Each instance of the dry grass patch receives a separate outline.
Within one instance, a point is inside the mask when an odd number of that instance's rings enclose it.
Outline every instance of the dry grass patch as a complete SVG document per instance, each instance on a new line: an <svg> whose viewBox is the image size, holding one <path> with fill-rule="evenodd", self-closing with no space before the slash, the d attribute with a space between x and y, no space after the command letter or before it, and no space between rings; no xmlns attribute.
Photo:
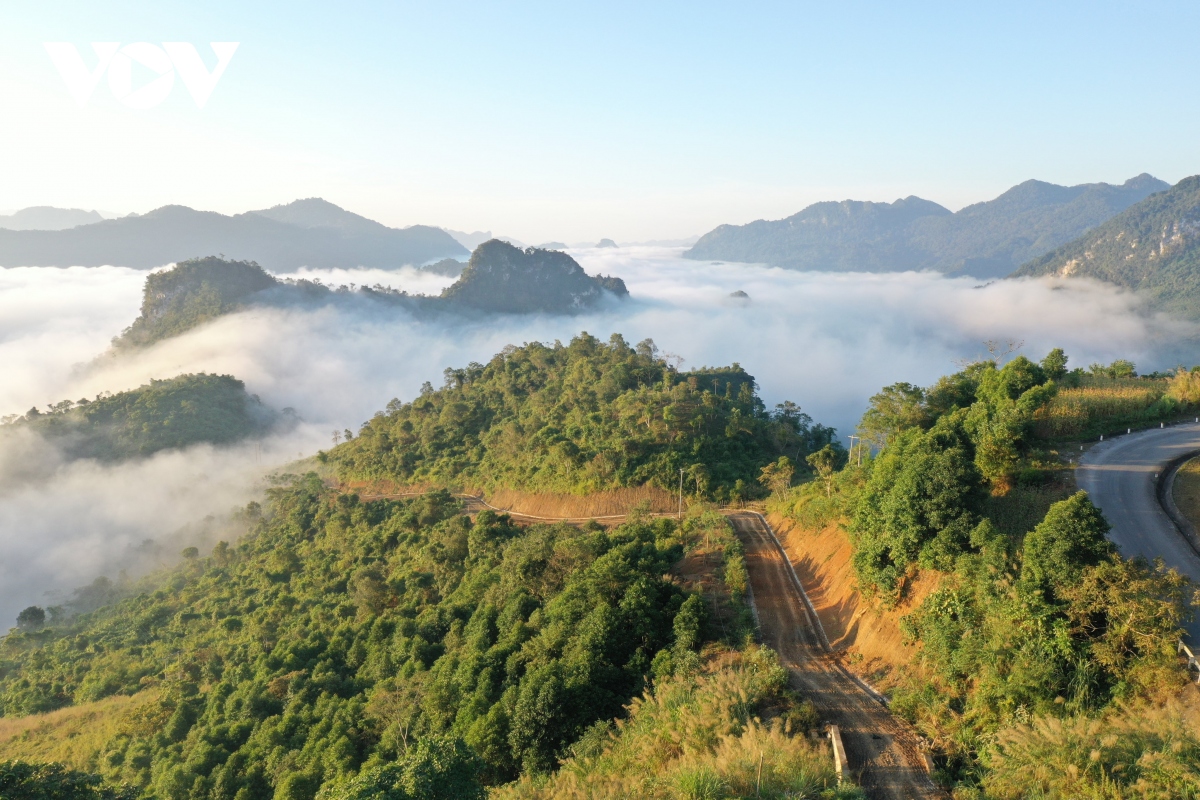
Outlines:
<svg viewBox="0 0 1200 800"><path fill-rule="evenodd" d="M585 518L627 514L638 506L652 512L667 513L676 511L678 507L677 496L656 487L644 486L594 493L582 496L570 494L548 493L529 493L502 489L488 492L485 499L492 506L509 511L536 516L576 518Z"/></svg>
<svg viewBox="0 0 1200 800"><path fill-rule="evenodd" d="M1115 380L1096 380L1093 384L1075 388L1064 388L1045 406L1035 411L1035 429L1038 436L1049 439L1068 439L1084 435L1105 421L1135 420L1163 397L1167 390L1166 382L1113 379Z"/></svg>
<svg viewBox="0 0 1200 800"><path fill-rule="evenodd" d="M47 713L16 718L0 718L0 760L18 760L61 763L75 769L92 772L98 771L99 761L109 742L119 734L127 732L141 710L159 699L158 691L144 691L132 696L116 696Z"/></svg>

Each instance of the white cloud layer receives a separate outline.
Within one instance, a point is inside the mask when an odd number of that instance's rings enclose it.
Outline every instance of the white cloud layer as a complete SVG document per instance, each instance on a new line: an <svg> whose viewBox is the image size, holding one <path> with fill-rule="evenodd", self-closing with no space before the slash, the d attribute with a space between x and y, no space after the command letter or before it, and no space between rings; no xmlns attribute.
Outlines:
<svg viewBox="0 0 1200 800"><path fill-rule="evenodd" d="M1127 356L1145 370L1196 361L1194 325L1146 314L1133 296L1094 282L1005 281L981 287L972 279L948 279L932 274L823 274L684 260L667 247L575 250L586 271L624 277L633 298L577 317L519 316L424 322L362 300L312 310L256 309L224 318L134 356L106 360L84 368L137 314L145 272L122 269L0 269L0 414L22 412L31 406L136 387L152 379L199 371L234 374L272 407L294 407L307 424L259 449L199 447L113 468L82 462L62 467L49 481L0 494L0 630L24 606L130 564L131 548L148 538L162 541L188 522L250 500L265 468L326 445L332 430L357 426L394 397L408 401L426 379L439 386L443 368L486 361L506 344L570 338L584 329L603 339L618 331L632 343L651 336L662 350L684 357L684 368L739 362L756 377L768 406L791 398L818 420L849 434L871 393L899 379L926 385L957 367L955 362L985 355L984 340L1020 340L1033 359L1060 345L1077 365ZM382 284L434 294L450 280L412 271L337 270L305 273L328 283ZM0 453L0 470L21 466ZM729 299L739 289L751 296L747 304Z"/></svg>

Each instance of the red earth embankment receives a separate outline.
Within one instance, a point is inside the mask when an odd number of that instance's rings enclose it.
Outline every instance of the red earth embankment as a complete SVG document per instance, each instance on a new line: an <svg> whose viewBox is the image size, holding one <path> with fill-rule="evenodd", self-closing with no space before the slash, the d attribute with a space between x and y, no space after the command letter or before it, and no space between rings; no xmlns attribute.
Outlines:
<svg viewBox="0 0 1200 800"><path fill-rule="evenodd" d="M935 572L923 571L908 586L904 597L895 609L884 609L877 602L864 599L861 595L851 561L852 547L845 529L835 524L818 531L801 528L793 520L772 513L768 518L780 539L818 615L831 645L839 653L847 666L885 691L891 684L893 675L908 665L916 655L916 648L905 644L900 627L900 619L914 610L937 586L941 576Z"/></svg>

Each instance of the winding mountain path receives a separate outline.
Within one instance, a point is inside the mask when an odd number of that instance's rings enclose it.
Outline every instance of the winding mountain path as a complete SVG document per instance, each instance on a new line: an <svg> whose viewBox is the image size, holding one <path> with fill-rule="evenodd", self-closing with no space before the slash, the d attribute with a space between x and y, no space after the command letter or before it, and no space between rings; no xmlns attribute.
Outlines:
<svg viewBox="0 0 1200 800"><path fill-rule="evenodd" d="M850 767L860 785L873 798L903 800L946 797L928 776L916 733L890 713L877 693L845 669L831 651L821 625L790 562L766 520L755 512L740 511L727 514L745 545L752 600L763 641L777 651L792 677L793 685L813 703L823 720L839 727Z"/></svg>
<svg viewBox="0 0 1200 800"><path fill-rule="evenodd" d="M1152 429L1117 437L1093 446L1081 459L1076 471L1077 484L1103 512L1112 527L1109 537L1126 557L1142 556L1150 560L1161 557L1168 567L1173 567L1200 585L1200 554L1167 514L1159 500L1159 483L1174 464L1200 451L1200 424L1191 423L1160 429ZM1200 643L1200 619L1187 626L1189 643L1194 646Z"/></svg>

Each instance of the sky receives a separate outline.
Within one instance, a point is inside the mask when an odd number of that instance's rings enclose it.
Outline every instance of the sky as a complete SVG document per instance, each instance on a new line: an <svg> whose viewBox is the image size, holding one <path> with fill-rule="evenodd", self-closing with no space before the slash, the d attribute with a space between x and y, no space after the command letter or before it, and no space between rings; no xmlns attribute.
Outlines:
<svg viewBox="0 0 1200 800"><path fill-rule="evenodd" d="M953 208L992 197L1029 177L1060 183L1119 182L1145 171L1171 182L1199 171L1195 144L1200 134L1200 51L1193 46L1200 10L1196 3L585 3L384 3L80 2L5 2L0 43L0 210L50 204L128 214L174 202L228 214L316 195L390 225L430 224L462 230L489 230L528 241L640 240L692 236L720 224L786 216L819 199L893 200L913 193ZM85 107L77 106L44 46L45 42L72 42L89 68L97 63L90 42L192 42L210 69L217 61L209 42L240 43L208 102L199 109L178 78L166 101L150 109L126 108L102 79ZM135 89L151 74L133 70Z"/></svg>

